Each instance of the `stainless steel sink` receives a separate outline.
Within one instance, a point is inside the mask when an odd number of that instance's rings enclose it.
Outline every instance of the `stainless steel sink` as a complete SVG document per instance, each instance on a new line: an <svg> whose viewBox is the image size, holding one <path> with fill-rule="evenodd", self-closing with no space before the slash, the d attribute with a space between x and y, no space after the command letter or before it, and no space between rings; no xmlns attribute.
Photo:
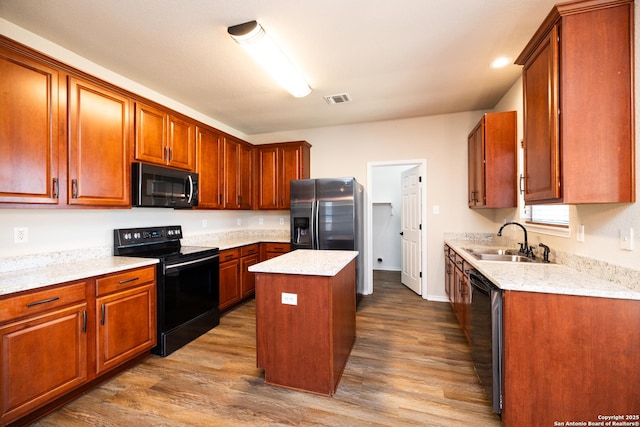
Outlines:
<svg viewBox="0 0 640 427"><path fill-rule="evenodd" d="M524 256L505 254L472 254L477 258L481 260L488 261L494 261L515 262L535 262L535 260Z"/></svg>
<svg viewBox="0 0 640 427"><path fill-rule="evenodd" d="M474 255L518 255L519 253L517 249L497 248L470 248L468 249L464 249L468 252Z"/></svg>
<svg viewBox="0 0 640 427"><path fill-rule="evenodd" d="M478 260L487 261L516 262L541 262L541 260L530 258L522 255L517 249L501 248L466 248L464 249Z"/></svg>

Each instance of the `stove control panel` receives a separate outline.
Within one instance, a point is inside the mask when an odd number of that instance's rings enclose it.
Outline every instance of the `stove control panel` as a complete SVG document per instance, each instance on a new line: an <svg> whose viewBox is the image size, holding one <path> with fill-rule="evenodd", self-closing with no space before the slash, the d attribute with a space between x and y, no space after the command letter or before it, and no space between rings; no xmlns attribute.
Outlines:
<svg viewBox="0 0 640 427"><path fill-rule="evenodd" d="M183 236L181 226L175 226L151 227L143 228L121 229L114 230L114 248L157 243L162 243L181 240Z"/></svg>

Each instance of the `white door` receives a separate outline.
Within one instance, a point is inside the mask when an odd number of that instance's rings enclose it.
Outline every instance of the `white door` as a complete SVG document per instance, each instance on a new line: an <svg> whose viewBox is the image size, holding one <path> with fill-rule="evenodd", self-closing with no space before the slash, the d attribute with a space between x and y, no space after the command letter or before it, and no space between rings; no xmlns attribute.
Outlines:
<svg viewBox="0 0 640 427"><path fill-rule="evenodd" d="M406 171L402 172L401 178L402 186L401 231L402 241L402 261L401 282L410 289L419 295L422 295L421 265L421 256L420 252L421 246L421 196L420 167L416 166Z"/></svg>

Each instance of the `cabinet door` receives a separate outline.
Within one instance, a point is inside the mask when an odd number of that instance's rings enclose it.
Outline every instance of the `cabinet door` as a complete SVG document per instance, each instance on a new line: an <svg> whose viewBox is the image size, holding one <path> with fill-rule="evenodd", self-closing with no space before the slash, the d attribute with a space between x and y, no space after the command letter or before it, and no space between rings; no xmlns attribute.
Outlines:
<svg viewBox="0 0 640 427"><path fill-rule="evenodd" d="M247 298L252 296L255 292L255 273L247 271L251 265L257 264L259 261L259 253L256 252L255 254L247 256L241 258L241 263L240 267L241 275L241 285L242 299Z"/></svg>
<svg viewBox="0 0 640 427"><path fill-rule="evenodd" d="M257 162L257 179L258 209L277 209L280 205L280 194L279 187L280 183L279 160L280 148L271 146L264 148L258 147L256 152Z"/></svg>
<svg viewBox="0 0 640 427"><path fill-rule="evenodd" d="M252 196L253 198L253 148L247 144L240 144L239 149L239 159L238 192L239 190L238 199L238 205L240 209L252 209L253 205Z"/></svg>
<svg viewBox="0 0 640 427"><path fill-rule="evenodd" d="M198 206L201 208L212 208L216 209L221 208L223 204L222 173L222 159L223 149L221 136L209 130L198 127L196 130L197 154L196 158L197 162L197 171L199 178L199 201Z"/></svg>
<svg viewBox="0 0 640 427"><path fill-rule="evenodd" d="M168 116L164 111L141 103L136 103L136 126L135 157L138 160L163 165L167 164L168 154L168 147L166 146L168 125Z"/></svg>
<svg viewBox="0 0 640 427"><path fill-rule="evenodd" d="M58 72L59 71L0 47L0 112L0 191L0 202L57 204L59 180L58 165Z"/></svg>
<svg viewBox="0 0 640 427"><path fill-rule="evenodd" d="M0 424L4 425L53 400L85 382L87 378L87 307L85 302L37 316L31 317L0 327L0 361L1 413Z"/></svg>
<svg viewBox="0 0 640 427"><path fill-rule="evenodd" d="M149 350L156 345L156 283L151 283L101 297L96 299L97 361L96 372L101 373L126 361L146 350Z"/></svg>
<svg viewBox="0 0 640 427"><path fill-rule="evenodd" d="M219 270L220 294L219 308L221 311L240 301L241 297L240 282L240 263L238 257L229 261L221 262ZM223 260L224 250L220 255L220 259Z"/></svg>
<svg viewBox="0 0 640 427"><path fill-rule="evenodd" d="M195 166L195 153L194 126L189 122L173 116L169 116L169 137L167 155L168 165L174 167L183 169L193 171Z"/></svg>
<svg viewBox="0 0 640 427"><path fill-rule="evenodd" d="M128 98L104 88L75 78L69 77L69 166L68 203L77 205L128 206L131 202L131 186L129 152L131 138L130 115L131 102Z"/></svg>
<svg viewBox="0 0 640 427"><path fill-rule="evenodd" d="M484 169L485 171L483 143L484 145L484 118L478 124L471 133L468 138L468 162L469 200L468 198L469 207L480 207L484 206L485 196L485 190Z"/></svg>
<svg viewBox="0 0 640 427"><path fill-rule="evenodd" d="M305 171L305 160L304 162L305 150L308 154L308 148L305 149L302 145L296 144L287 144L282 146L281 150L282 152L281 162L282 173L280 179L280 193L279 208L284 209L290 209L290 180L303 179L309 178L308 171Z"/></svg>
<svg viewBox="0 0 640 427"><path fill-rule="evenodd" d="M239 186L238 178L239 170L239 156L240 150L239 143L229 138L225 138L223 153L223 159L224 163L223 167L224 183L223 201L224 207L229 209L238 208Z"/></svg>
<svg viewBox="0 0 640 427"><path fill-rule="evenodd" d="M550 34L536 50L529 61L525 64L523 72L524 106L525 121L524 126L524 162L525 184L525 201L553 201L560 198L560 173L558 113L558 30L555 25Z"/></svg>

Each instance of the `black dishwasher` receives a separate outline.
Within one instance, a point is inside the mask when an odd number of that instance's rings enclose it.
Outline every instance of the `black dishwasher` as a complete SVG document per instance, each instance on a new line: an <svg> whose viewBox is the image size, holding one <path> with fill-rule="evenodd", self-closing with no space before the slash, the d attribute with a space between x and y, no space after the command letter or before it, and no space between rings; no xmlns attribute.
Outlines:
<svg viewBox="0 0 640 427"><path fill-rule="evenodd" d="M488 279L476 270L471 270L469 274L472 294L471 299L471 348L474 367L487 396L492 402L493 412L501 414L502 405L502 291L498 288Z"/></svg>

